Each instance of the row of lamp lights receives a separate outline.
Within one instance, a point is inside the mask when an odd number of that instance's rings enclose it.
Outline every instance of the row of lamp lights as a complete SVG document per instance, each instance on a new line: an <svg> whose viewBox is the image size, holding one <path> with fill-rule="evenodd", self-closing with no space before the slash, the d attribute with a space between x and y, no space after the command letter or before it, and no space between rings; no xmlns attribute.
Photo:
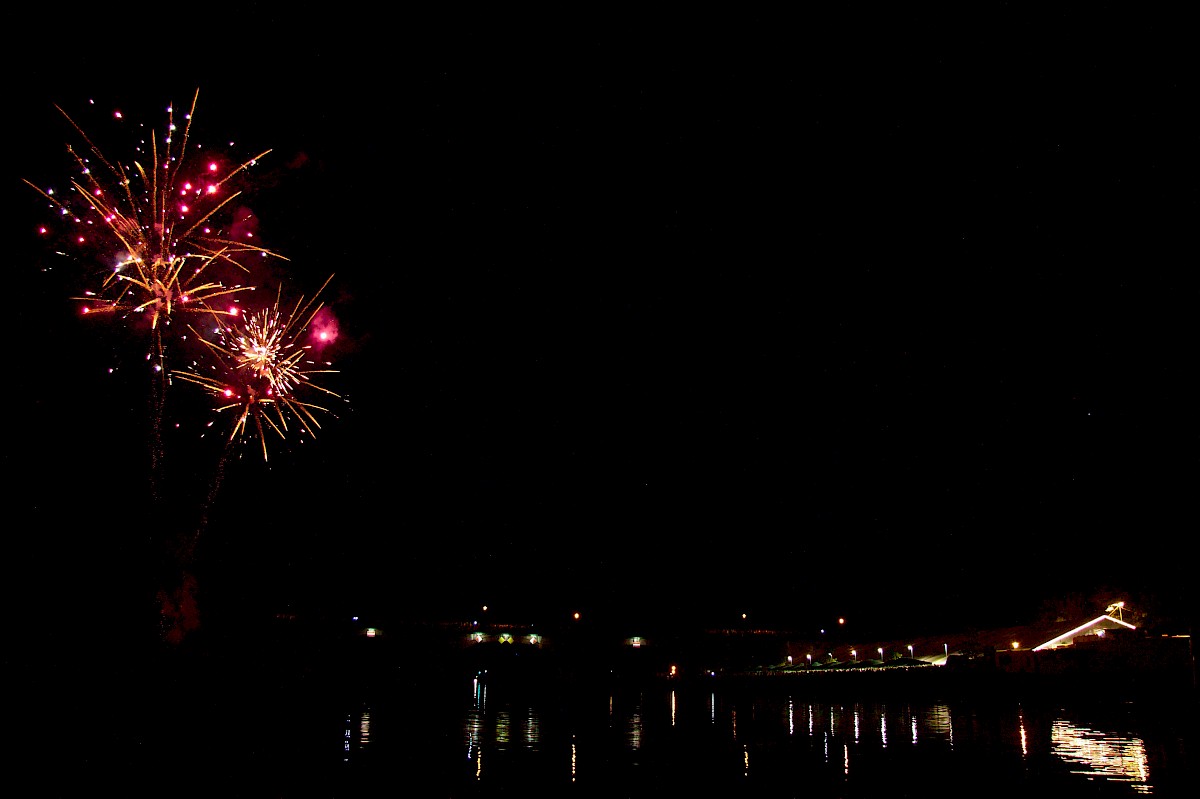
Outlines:
<svg viewBox="0 0 1200 799"><path fill-rule="evenodd" d="M907 647L909 658L914 658L914 647L910 643ZM851 649L851 653L852 659L856 662L858 658L858 654L857 649ZM884 648L880 647L876 649L880 660L883 660L884 652ZM808 665L812 665L812 654L806 655ZM793 664L793 657L788 654L787 659L789 665ZM945 654L948 659L948 644L944 644ZM1015 649L1018 645L1015 641L1013 645ZM832 653L828 653L829 657L832 657Z"/></svg>

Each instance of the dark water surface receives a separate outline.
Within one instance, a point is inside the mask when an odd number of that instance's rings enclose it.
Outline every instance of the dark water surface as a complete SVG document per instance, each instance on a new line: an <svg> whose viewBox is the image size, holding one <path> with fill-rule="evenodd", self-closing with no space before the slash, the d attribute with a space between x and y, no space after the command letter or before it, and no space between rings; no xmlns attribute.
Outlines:
<svg viewBox="0 0 1200 799"><path fill-rule="evenodd" d="M819 684L823 675L730 682L543 680L490 675L482 679L458 668L429 668L418 674L379 670L367 679L269 675L260 670L209 679L202 668L164 680L160 675L82 678L52 691L45 682L9 720L8 773L27 777L27 796L215 796L226 797L479 796L766 796L885 797L1009 792L1025 796L1196 796L1197 789L1195 700L1166 692L1133 697L1108 694L940 690L928 679L919 691L873 691L868 683Z"/></svg>

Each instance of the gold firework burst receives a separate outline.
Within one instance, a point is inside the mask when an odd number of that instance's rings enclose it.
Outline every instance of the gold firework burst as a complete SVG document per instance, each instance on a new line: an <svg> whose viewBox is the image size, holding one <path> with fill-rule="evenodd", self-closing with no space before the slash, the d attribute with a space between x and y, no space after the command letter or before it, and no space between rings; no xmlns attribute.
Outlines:
<svg viewBox="0 0 1200 799"><path fill-rule="evenodd" d="M302 297L288 313L282 307L282 286L270 308L245 315L240 321L227 321L229 317L214 314L215 327L208 336L192 328L211 358L206 364L194 363L190 369L172 372L176 377L203 387L215 401L214 410L217 414L232 414L229 441L254 438L260 443L264 460L268 459L267 433L272 432L283 440L293 428L314 437L320 426L318 413L332 413L332 409L309 399L314 394L340 400L340 395L314 382L314 376L338 372L327 363L313 359L313 344L304 340L314 319L324 306L316 300L332 279L332 274L306 305Z"/></svg>

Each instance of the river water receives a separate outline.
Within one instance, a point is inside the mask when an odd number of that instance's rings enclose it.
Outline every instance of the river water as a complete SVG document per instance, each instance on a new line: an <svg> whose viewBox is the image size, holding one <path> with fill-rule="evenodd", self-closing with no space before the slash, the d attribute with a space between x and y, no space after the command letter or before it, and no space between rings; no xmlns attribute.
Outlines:
<svg viewBox="0 0 1200 799"><path fill-rule="evenodd" d="M894 691L882 694L818 686L816 674L807 681L675 682L660 679L623 682L520 679L433 669L417 674L381 672L371 679L331 685L327 680L202 680L96 682L30 699L10 720L9 776L28 771L30 796L217 796L221 797L484 796L763 796L890 797L1008 792L1025 796L1197 796L1195 699L1158 692L1146 696L1072 695L1067 701L1050 693Z"/></svg>

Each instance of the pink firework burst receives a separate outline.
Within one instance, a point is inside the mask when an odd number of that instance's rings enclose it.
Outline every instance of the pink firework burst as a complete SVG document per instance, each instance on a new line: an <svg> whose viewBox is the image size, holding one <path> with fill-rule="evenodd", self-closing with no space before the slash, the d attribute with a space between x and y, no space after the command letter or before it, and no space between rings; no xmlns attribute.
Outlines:
<svg viewBox="0 0 1200 799"><path fill-rule="evenodd" d="M233 202L241 193L233 188L233 181L271 151L266 150L244 161L221 156L201 158L188 143L199 93L198 89L179 129L176 125L174 107L168 107L165 132L151 134L149 150L138 153L129 163L110 160L79 125L61 107L57 107L81 139L83 147L66 146L78 170L63 193L25 181L49 202L57 221L41 228L46 235L61 234L70 253L89 253L100 261L103 278L80 297L87 313L144 314L155 332L180 311L212 313L215 300L248 288L218 275L227 272L236 276L249 271L246 257L286 258L256 244L253 214Z"/></svg>

